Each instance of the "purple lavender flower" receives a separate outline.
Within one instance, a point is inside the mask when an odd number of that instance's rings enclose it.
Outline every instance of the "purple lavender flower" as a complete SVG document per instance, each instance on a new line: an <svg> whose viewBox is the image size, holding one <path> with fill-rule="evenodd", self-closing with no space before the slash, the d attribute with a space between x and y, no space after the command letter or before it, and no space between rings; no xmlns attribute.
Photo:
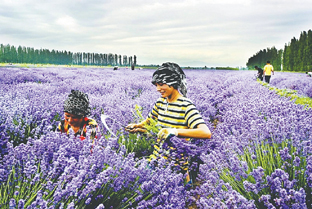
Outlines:
<svg viewBox="0 0 312 209"><path fill-rule="evenodd" d="M9 203L9 205L10 209L15 209L16 207L16 200L12 198Z"/></svg>
<svg viewBox="0 0 312 209"><path fill-rule="evenodd" d="M288 147L283 148L285 149L279 151L279 153L281 157L283 160L284 161L288 160L286 159L291 159L291 154L290 156Z"/></svg>
<svg viewBox="0 0 312 209"><path fill-rule="evenodd" d="M67 209L75 209L75 205L72 201L71 203L67 205Z"/></svg>
<svg viewBox="0 0 312 209"><path fill-rule="evenodd" d="M97 206L96 209L104 209L105 208L103 204L101 204Z"/></svg>
<svg viewBox="0 0 312 209"><path fill-rule="evenodd" d="M297 156L296 156L293 162L294 166L299 167L300 165L300 161L301 161L299 157Z"/></svg>
<svg viewBox="0 0 312 209"><path fill-rule="evenodd" d="M18 207L16 208L20 209L24 209L25 201L22 199L21 198L18 202Z"/></svg>

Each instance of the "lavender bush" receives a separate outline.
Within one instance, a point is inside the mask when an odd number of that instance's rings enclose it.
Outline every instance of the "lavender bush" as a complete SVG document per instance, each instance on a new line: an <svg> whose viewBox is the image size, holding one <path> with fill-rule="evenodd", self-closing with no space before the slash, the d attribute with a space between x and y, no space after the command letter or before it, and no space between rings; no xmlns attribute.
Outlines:
<svg viewBox="0 0 312 209"><path fill-rule="evenodd" d="M138 205L145 204L155 207L159 205L173 204L178 208L183 208L184 204L183 201L178 203L177 200L185 195L185 191L183 186L182 177L173 172L169 167L163 168L163 165L155 170L147 168L147 163L146 159L136 160L131 153L125 157L124 150L117 152L110 148L114 138L108 141L102 138L98 141L96 146L92 146L92 140L85 139L84 141L76 140L72 134L69 139L66 135L61 135L52 132L36 140L30 139L26 145L22 144L16 147L9 144L9 154L5 156L3 163L1 166L2 182L0 189L0 193L4 195L0 202L1 206L5 208L13 202L23 202L24 207L33 208L37 206L51 208L68 207L72 204L83 208L88 206L94 208L101 204L107 207L122 208L131 205ZM169 186L175 193L169 192L167 196L162 197L163 193ZM162 181L166 180L171 179L167 184L158 185ZM154 182L156 178L160 182ZM175 205L172 201L176 201Z"/></svg>
<svg viewBox="0 0 312 209"><path fill-rule="evenodd" d="M270 83L271 86L274 86L281 89L285 89L296 90L300 95L312 98L312 79L305 74L303 73L286 73L276 72L274 76L271 77L275 78Z"/></svg>
<svg viewBox="0 0 312 209"><path fill-rule="evenodd" d="M231 79L231 86L235 87L234 94L225 94L225 98L218 106L220 115L216 115L219 122L213 133L214 142L217 144L210 154L200 156L205 163L200 167L200 175L199 179L201 186L192 191L201 197L197 203L199 207L208 207L212 208L221 207L227 208L235 207L244 208L255 207L260 200L254 197L245 194L250 191L244 187L232 187L233 180L243 182L243 179L248 179L248 171L253 169L252 164L248 164L248 160L236 157L244 155L246 148L252 147L253 143L261 143L269 140L271 147L289 140L297 150L307 149L305 142L311 141L311 108L307 109L300 105L295 104L287 98L281 97L268 89L265 89L253 82L243 82L244 77L236 76L237 80ZM261 201L266 203L266 207L280 207L282 203L288 207L306 207L311 207L310 198L302 199L296 201L281 201L277 198L268 198L268 191ZM239 194L237 194L243 202L235 202L228 194L234 189ZM270 161L269 163L274 165L270 172L275 172L286 160L282 160L278 165L276 161ZM302 197L311 190L309 185L304 193L302 189L292 190L292 194L299 191ZM224 173L225 169L232 178L225 181ZM303 172L306 179L309 179L310 171ZM263 188L254 184L253 188L257 191ZM278 198L280 190L273 190L273 192ZM269 178L270 175L267 170L264 179ZM255 151L251 149L248 153L253 156ZM273 152L270 149L269 153L273 155L280 150ZM265 164L264 159L260 159L261 163ZM301 179L300 181L306 184L306 180ZM258 169L266 169L262 167Z"/></svg>
<svg viewBox="0 0 312 209"><path fill-rule="evenodd" d="M243 156L237 155L236 163L248 163L243 166L248 166L243 175L241 174L233 174L233 169L225 169L220 178L227 182L229 182L233 188L241 193L245 197L249 199L254 199L258 209L265 206L274 205L278 207L283 206L281 207L289 206L301 208L306 208L306 191L311 193L310 187L306 184L309 171L306 170L306 154L311 155L311 153L306 153L302 157L302 151L297 150L293 145L286 141L281 144L263 142L247 148Z"/></svg>

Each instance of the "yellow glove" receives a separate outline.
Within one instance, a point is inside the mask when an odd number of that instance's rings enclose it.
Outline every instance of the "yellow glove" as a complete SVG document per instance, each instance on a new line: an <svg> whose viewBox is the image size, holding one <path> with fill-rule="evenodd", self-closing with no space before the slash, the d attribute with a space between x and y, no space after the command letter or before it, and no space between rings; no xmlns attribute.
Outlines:
<svg viewBox="0 0 312 209"><path fill-rule="evenodd" d="M178 132L177 129L173 128L164 128L159 131L157 136L158 140L165 140L174 136L178 136Z"/></svg>

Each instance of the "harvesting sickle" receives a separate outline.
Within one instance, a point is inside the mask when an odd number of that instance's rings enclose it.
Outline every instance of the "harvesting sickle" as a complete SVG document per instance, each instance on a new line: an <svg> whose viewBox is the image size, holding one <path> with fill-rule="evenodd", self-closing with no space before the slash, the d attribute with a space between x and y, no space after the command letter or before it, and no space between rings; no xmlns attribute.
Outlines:
<svg viewBox="0 0 312 209"><path fill-rule="evenodd" d="M107 115L101 114L101 122L102 122L104 126L109 132L110 133L114 136L116 137L116 135L111 131L106 122L106 119L111 118Z"/></svg>
<svg viewBox="0 0 312 209"><path fill-rule="evenodd" d="M140 127L134 127L130 125L126 126L115 120L108 115L102 114L101 113L100 119L101 117L101 121L104 126L109 132L109 133L115 137L116 137L116 133L115 135L112 130L111 130L107 124L107 119L111 119L110 120L114 121L114 123L117 123L123 128L127 131L131 133L140 132L144 133L148 131L143 127L139 128Z"/></svg>

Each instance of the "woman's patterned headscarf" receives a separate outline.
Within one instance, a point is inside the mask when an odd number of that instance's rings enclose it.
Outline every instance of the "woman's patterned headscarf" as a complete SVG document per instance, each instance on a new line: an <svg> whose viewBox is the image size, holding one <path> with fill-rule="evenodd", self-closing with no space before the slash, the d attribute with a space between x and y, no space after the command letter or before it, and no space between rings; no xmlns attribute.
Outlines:
<svg viewBox="0 0 312 209"><path fill-rule="evenodd" d="M187 95L187 88L186 77L184 73L178 64L174 63L166 62L168 63L164 63L153 73L152 82L155 86L156 83L163 83L172 86L177 86L179 91L183 94L184 97L188 96Z"/></svg>
<svg viewBox="0 0 312 209"><path fill-rule="evenodd" d="M68 113L80 116L86 116L89 114L90 114L91 109L89 106L89 100L88 95L78 90L71 90L71 94L69 94L67 99L65 100L64 105L64 112L68 112Z"/></svg>

